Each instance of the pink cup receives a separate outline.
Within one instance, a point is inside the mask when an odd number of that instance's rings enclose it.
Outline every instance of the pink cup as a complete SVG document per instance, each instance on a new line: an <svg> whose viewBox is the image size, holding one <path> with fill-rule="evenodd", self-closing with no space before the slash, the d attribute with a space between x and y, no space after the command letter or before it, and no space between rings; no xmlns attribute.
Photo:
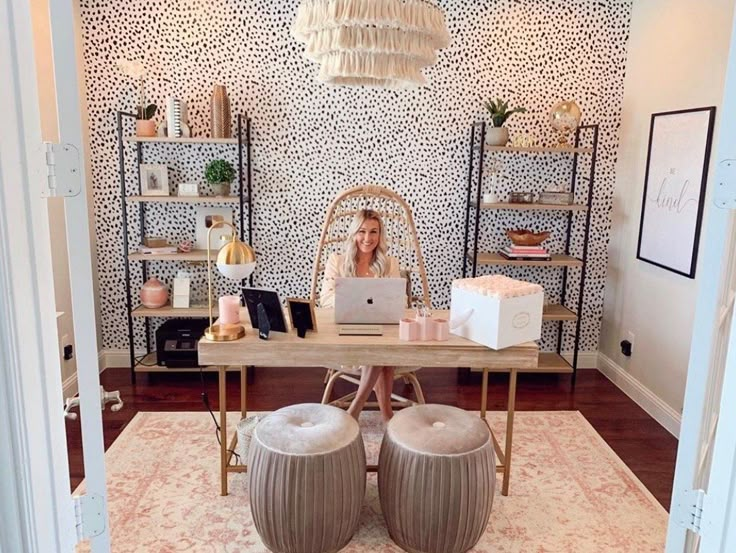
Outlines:
<svg viewBox="0 0 736 553"><path fill-rule="evenodd" d="M449 322L444 319L434 319L435 331L435 335L434 339L437 341L447 341L449 338Z"/></svg>
<svg viewBox="0 0 736 553"><path fill-rule="evenodd" d="M417 323L419 326L419 339L422 341L427 341L434 340L435 332L435 324L434 320L430 317L422 317L420 316L416 318Z"/></svg>
<svg viewBox="0 0 736 553"><path fill-rule="evenodd" d="M399 336L400 340L405 341L415 341L419 339L419 331L420 331L418 323L413 319L404 318L400 320L399 327Z"/></svg>
<svg viewBox="0 0 736 553"><path fill-rule="evenodd" d="M239 319L240 305L240 300L239 296L223 296L219 298L219 322L222 324L237 324L241 321Z"/></svg>

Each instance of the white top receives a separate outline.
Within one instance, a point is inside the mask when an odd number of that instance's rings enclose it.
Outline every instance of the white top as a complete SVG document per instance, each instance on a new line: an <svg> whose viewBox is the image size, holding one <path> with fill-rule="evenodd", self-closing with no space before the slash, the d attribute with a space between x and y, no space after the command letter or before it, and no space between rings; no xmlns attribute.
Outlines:
<svg viewBox="0 0 736 553"><path fill-rule="evenodd" d="M320 294L320 306L324 308L333 308L335 299L335 278L342 277L346 276L343 271L344 263L344 254L340 254L332 253L329 258L326 265ZM388 271L385 276L391 278L397 278L401 277L398 259L389 255L388 260Z"/></svg>

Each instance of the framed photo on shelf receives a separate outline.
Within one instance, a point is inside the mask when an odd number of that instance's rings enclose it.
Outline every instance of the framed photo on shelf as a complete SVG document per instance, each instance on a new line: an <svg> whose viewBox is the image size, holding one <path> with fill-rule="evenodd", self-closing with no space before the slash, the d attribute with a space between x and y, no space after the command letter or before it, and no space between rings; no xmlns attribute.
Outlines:
<svg viewBox="0 0 736 553"><path fill-rule="evenodd" d="M317 331L317 327L314 306L314 302L307 299L291 298L287 298L288 309L292 328L296 330L300 338L304 338L307 330Z"/></svg>
<svg viewBox="0 0 736 553"><path fill-rule="evenodd" d="M195 225L196 229L195 238L195 249L207 250L207 238L209 230L216 222L221 221L232 223L232 208L228 207L197 207L195 210ZM215 251L219 250L225 243L225 240L231 236L233 230L229 227L224 225L214 228L210 237L210 247Z"/></svg>
<svg viewBox="0 0 736 553"><path fill-rule="evenodd" d="M168 178L168 169L167 165L161 164L140 164L140 172L141 194L144 196L169 196L170 192Z"/></svg>
<svg viewBox="0 0 736 553"><path fill-rule="evenodd" d="M651 114L651 120L648 151L637 252L637 259L690 278L695 276L698 250L715 114L715 107L699 108Z"/></svg>

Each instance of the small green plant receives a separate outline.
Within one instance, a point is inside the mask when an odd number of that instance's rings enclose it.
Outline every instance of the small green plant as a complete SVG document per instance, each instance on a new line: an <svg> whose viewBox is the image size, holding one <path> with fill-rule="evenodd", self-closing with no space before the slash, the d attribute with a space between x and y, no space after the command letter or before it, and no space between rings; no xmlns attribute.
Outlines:
<svg viewBox="0 0 736 553"><path fill-rule="evenodd" d="M218 159L210 162L207 166L205 172L205 177L208 183L232 182L235 177L235 171L231 163L224 160Z"/></svg>
<svg viewBox="0 0 736 553"><path fill-rule="evenodd" d="M154 117L157 111L157 106L154 104L150 104L147 106L139 105L137 108L137 119L142 120L148 120Z"/></svg>
<svg viewBox="0 0 736 553"><path fill-rule="evenodd" d="M490 114L493 126L494 127L502 127L509 117L515 113L526 113L526 108L522 107L516 107L510 110L508 108L508 102L499 98L495 101L489 100L483 104Z"/></svg>

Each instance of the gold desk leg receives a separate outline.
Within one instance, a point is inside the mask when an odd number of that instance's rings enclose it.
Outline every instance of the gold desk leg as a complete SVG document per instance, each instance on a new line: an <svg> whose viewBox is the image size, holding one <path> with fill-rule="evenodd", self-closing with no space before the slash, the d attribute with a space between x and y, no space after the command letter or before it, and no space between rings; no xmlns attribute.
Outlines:
<svg viewBox="0 0 736 553"><path fill-rule="evenodd" d="M484 419L486 418L487 402L488 380L488 368L483 368L482 379L481 402L480 418Z"/></svg>
<svg viewBox="0 0 736 553"><path fill-rule="evenodd" d="M512 448L513 428L515 409L515 402L517 378L517 369L511 369L509 379L509 391L507 413L505 444L504 452L505 460L504 472L502 488L502 496L508 496L509 492L510 476L511 466Z"/></svg>
<svg viewBox="0 0 736 553"><path fill-rule="evenodd" d="M227 466L228 462L227 455L227 415L226 392L226 366L219 366L219 398L220 420L220 457L221 479L221 496L228 496Z"/></svg>
<svg viewBox="0 0 736 553"><path fill-rule="evenodd" d="M240 370L241 376L241 418L246 418L247 414L247 367L242 365Z"/></svg>

